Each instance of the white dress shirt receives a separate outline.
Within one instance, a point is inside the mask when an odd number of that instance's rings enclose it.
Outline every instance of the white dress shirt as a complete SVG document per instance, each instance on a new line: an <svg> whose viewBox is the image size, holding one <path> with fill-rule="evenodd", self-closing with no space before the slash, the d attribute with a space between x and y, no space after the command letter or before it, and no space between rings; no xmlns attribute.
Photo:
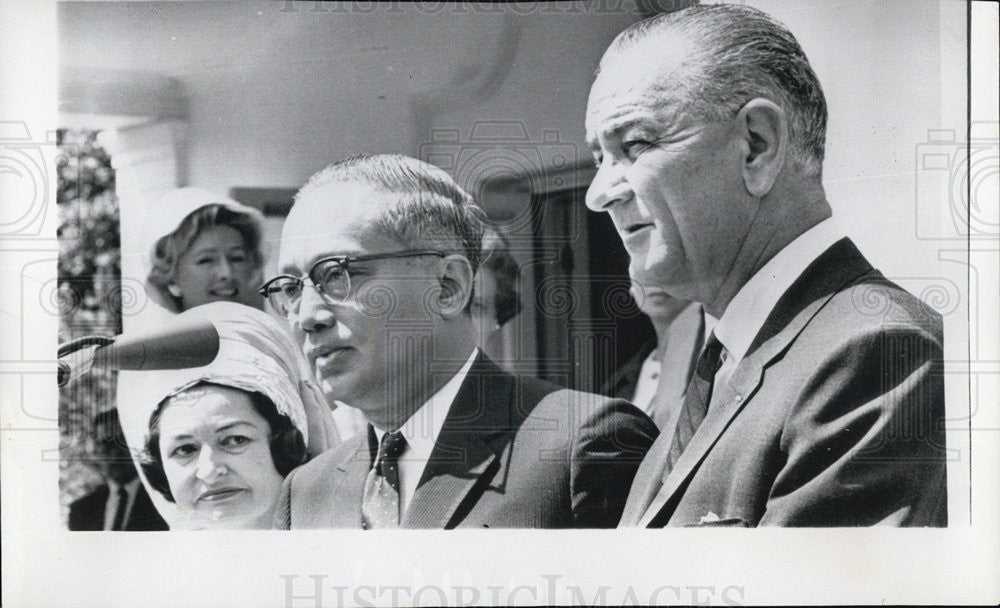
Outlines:
<svg viewBox="0 0 1000 608"><path fill-rule="evenodd" d="M660 370L661 366L658 357L658 349L655 347L645 359L641 367L638 375L634 393L631 400L633 404L649 416L653 398L655 396L659 381Z"/></svg>
<svg viewBox="0 0 1000 608"><path fill-rule="evenodd" d="M124 487L127 497L127 502L122 523L123 529L127 525L136 497L140 483L138 476L135 479L123 485L109 479L107 481L109 492L108 498L105 504L104 521L103 530L113 530L114 525L119 503L119 488Z"/></svg>
<svg viewBox="0 0 1000 608"><path fill-rule="evenodd" d="M478 354L479 350L475 348L464 365L445 385L426 402L406 421L400 429L407 443L406 449L400 454L398 468L400 490L400 518L404 514L414 494L428 462L441 429L459 390ZM386 431L375 427L376 436L380 444Z"/></svg>
<svg viewBox="0 0 1000 608"><path fill-rule="evenodd" d="M828 218L803 233L775 255L741 288L730 302L714 328L715 335L724 347L722 354L723 363L715 377L713 393L726 384L780 299L812 262L831 246L846 235L832 218Z"/></svg>

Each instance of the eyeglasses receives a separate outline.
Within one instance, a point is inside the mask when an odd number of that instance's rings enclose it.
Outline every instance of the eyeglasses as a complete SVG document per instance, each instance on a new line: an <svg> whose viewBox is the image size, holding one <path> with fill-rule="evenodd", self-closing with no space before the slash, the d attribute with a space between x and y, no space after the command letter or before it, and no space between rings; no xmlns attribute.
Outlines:
<svg viewBox="0 0 1000 608"><path fill-rule="evenodd" d="M356 256L332 256L320 259L314 263L306 275L299 277L288 275L280 275L269 280L260 287L259 293L269 301L275 312L287 318L296 312L301 301L304 285L307 278L320 295L329 303L338 304L346 300L351 293L350 264L360 262L388 259L424 256L432 255L445 258L448 254L442 251L425 249Z"/></svg>

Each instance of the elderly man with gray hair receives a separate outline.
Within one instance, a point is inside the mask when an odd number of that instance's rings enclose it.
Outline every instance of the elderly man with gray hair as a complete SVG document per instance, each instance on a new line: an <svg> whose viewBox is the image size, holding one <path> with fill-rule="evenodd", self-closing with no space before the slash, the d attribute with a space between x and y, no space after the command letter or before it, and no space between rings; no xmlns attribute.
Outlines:
<svg viewBox="0 0 1000 608"><path fill-rule="evenodd" d="M755 8L707 4L649 18L623 31L605 53L589 97L585 127L599 169L586 197L589 208L609 213L631 257L631 275L676 297L697 302L717 321L706 339L674 426L664 430L637 473L622 520L622 526L945 526L947 521L943 419L942 322L938 314L875 270L834 222L821 180L827 110L822 88L798 42L786 28Z"/></svg>
<svg viewBox="0 0 1000 608"><path fill-rule="evenodd" d="M275 518L278 528L509 528L612 527L618 522L634 473L658 431L649 419L628 403L561 388L543 381L506 373L476 349L471 304L483 233L482 210L442 169L399 155L354 156L316 173L300 191L283 229L279 259L280 275L269 280L262 289L275 311L287 318L327 397L359 409L370 423L367 431L295 470L286 480Z"/></svg>

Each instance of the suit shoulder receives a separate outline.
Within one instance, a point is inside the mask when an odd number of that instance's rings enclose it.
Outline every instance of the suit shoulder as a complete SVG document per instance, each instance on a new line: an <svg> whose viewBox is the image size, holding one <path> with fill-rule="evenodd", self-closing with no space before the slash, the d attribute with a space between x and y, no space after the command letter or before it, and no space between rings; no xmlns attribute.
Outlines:
<svg viewBox="0 0 1000 608"><path fill-rule="evenodd" d="M631 430L654 439L659 434L656 426L648 416L626 400L570 389L561 388L549 394L539 402L534 414L541 417L546 417L560 413L569 413L578 428L597 435L619 433L624 430Z"/></svg>
<svg viewBox="0 0 1000 608"><path fill-rule="evenodd" d="M641 412L625 400L594 393L570 389L545 380L528 376L517 376L523 400L536 403L533 410L537 412L553 409L564 408L568 405L575 408L585 408L595 411L614 411Z"/></svg>
<svg viewBox="0 0 1000 608"><path fill-rule="evenodd" d="M107 499L109 490L107 485L101 484L86 494L78 498L70 503L70 510L86 509L94 505L103 504Z"/></svg>
<svg viewBox="0 0 1000 608"><path fill-rule="evenodd" d="M894 333L914 333L939 344L943 343L943 323L941 314L895 283L886 279L879 271L872 271L852 282L834 294L826 304L817 314L813 324L830 325L831 329L846 334L854 334L890 331Z"/></svg>
<svg viewBox="0 0 1000 608"><path fill-rule="evenodd" d="M294 485L307 484L315 482L328 476L329 468L335 466L348 455L357 451L362 441L367 440L367 436L363 433L342 442L305 463L295 469Z"/></svg>

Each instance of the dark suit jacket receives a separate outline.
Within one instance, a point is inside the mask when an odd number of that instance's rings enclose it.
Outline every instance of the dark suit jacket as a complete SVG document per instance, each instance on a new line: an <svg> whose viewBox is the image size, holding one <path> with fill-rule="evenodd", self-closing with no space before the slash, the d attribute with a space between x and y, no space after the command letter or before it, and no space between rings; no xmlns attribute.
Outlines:
<svg viewBox="0 0 1000 608"><path fill-rule="evenodd" d="M635 394L642 366L646 359L657 346L657 341L655 333L652 338L643 343L638 352L619 368L615 372L605 385L601 387L600 393L615 398L631 401Z"/></svg>
<svg viewBox="0 0 1000 608"><path fill-rule="evenodd" d="M634 473L658 431L643 413L626 402L565 389L537 379L511 376L481 354L471 367L444 422L426 469L401 521L402 528L534 528L613 527L619 519ZM276 528L361 528L361 507L364 483L373 459L366 435L345 442L292 472L286 479L276 512Z"/></svg>
<svg viewBox="0 0 1000 608"><path fill-rule="evenodd" d="M714 389L708 414L671 472L662 476L673 431L664 431L639 468L622 521L622 526L662 526L713 525L856 526L882 524L917 526L945 526L947 522L943 418L942 321L939 315L873 269L848 239L842 239L820 256L784 294L726 385Z"/></svg>
<svg viewBox="0 0 1000 608"><path fill-rule="evenodd" d="M68 528L72 531L96 531L103 530L105 515L105 508L109 495L109 486L103 483L90 493L73 502L70 506ZM159 514L142 484L140 484L130 513L125 525L125 531L163 531L168 530L168 526Z"/></svg>

